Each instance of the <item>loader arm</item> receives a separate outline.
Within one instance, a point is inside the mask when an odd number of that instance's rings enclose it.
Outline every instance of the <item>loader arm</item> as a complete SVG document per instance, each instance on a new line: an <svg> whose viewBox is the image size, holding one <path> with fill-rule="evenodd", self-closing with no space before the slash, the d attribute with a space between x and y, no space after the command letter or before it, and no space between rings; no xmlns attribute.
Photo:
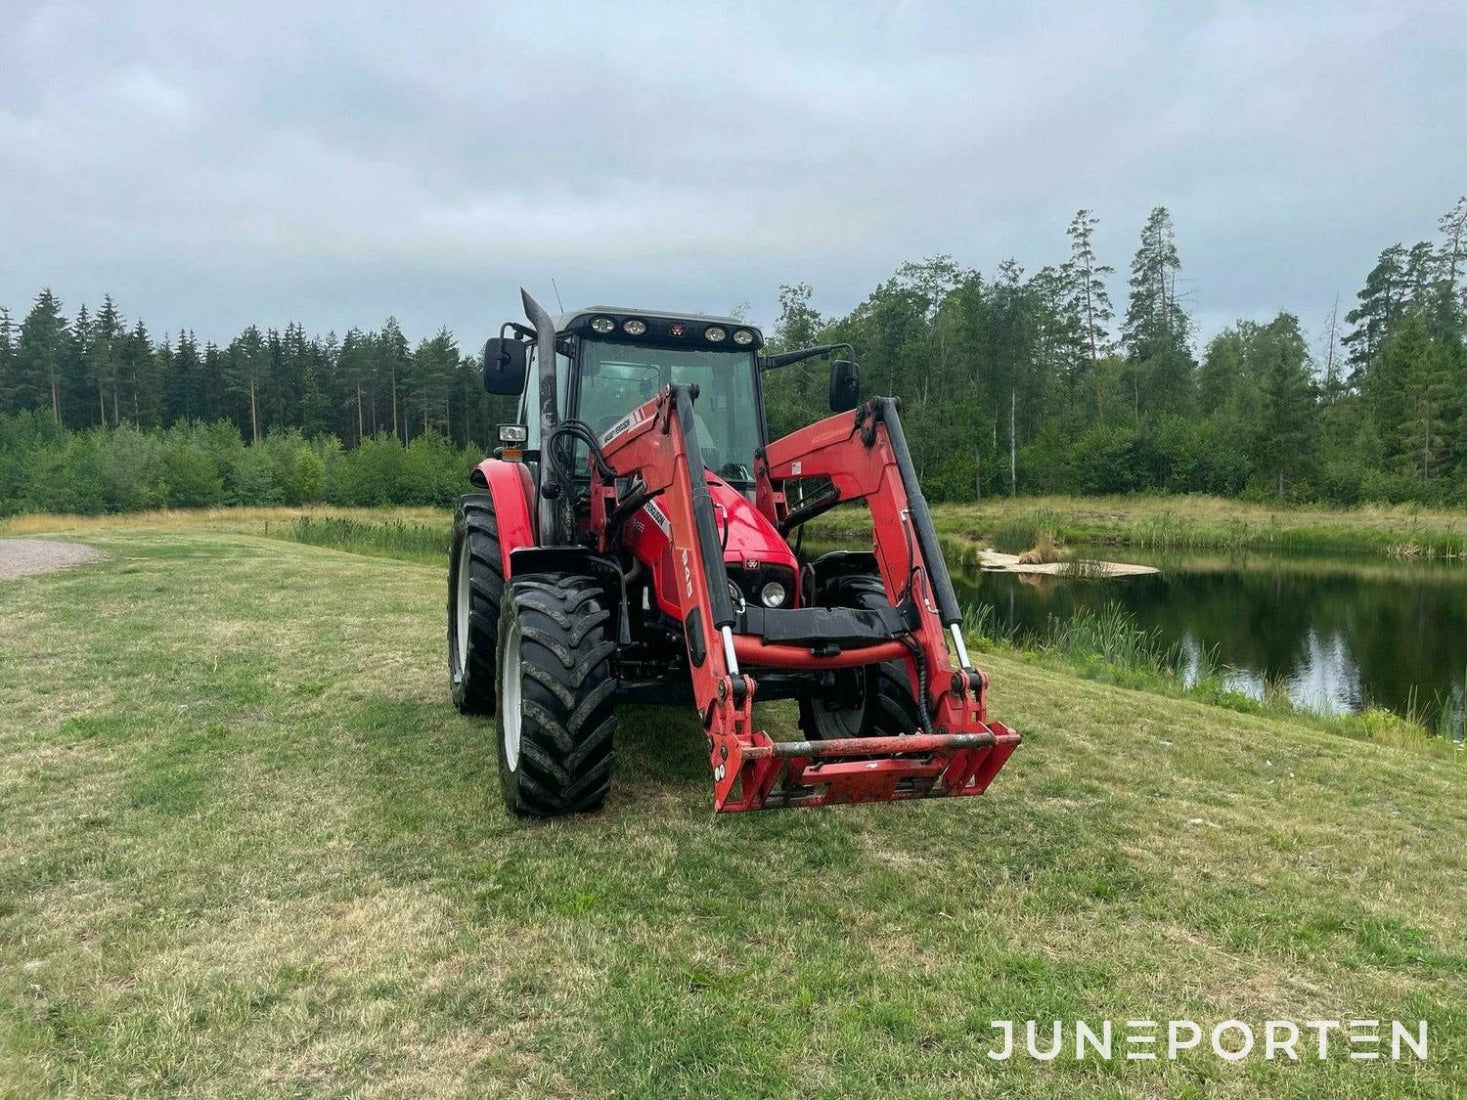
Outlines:
<svg viewBox="0 0 1467 1100"><path fill-rule="evenodd" d="M603 436L603 454L616 477L592 469L591 524L605 553L613 549L619 520L655 496L670 521L673 562L697 709L707 737L718 811L981 794L1020 742L1017 732L986 719L986 677L971 666L959 628L960 615L925 502L920 493L893 400L877 398L852 414L836 415L769 445L756 455L756 499L761 509L776 522L789 514L783 484L787 478L827 475L843 500L865 499L872 512L876 556L889 600L906 616L862 638L812 644L792 623L810 624L841 613L821 609L766 613L759 621L782 615L794 644L775 642L779 629L743 632L752 620L733 608L692 413L696 386L672 385L622 419ZM778 743L753 725L752 706L757 684L747 669L762 667L820 670L864 665L904 660L927 727L904 736ZM619 495L617 482L630 475L634 483ZM948 654L947 637L952 637L958 668Z"/></svg>

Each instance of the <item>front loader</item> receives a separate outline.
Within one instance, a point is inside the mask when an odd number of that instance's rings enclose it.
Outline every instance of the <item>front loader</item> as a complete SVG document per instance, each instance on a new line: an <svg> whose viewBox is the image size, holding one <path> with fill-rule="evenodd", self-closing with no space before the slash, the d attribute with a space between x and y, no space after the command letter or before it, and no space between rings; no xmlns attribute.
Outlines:
<svg viewBox="0 0 1467 1100"><path fill-rule="evenodd" d="M737 320L596 307L552 318L523 291L529 327L509 322L485 348L485 389L521 398L518 422L500 428L501 449L477 467L456 514L449 573L448 642L451 691L461 712L496 716L500 777L508 810L526 817L599 809L610 790L616 700L692 705L705 736L718 812L982 794L1019 743L1019 734L986 716L986 676L971 663L960 628L961 615L892 397L859 401L859 371L849 359L832 364L829 417L780 439L767 440L762 378L769 371L846 347L824 346L765 356L760 330ZM806 556L798 535L803 524L840 503L869 508L873 549ZM755 722L755 697L798 699L801 739L776 741Z"/></svg>

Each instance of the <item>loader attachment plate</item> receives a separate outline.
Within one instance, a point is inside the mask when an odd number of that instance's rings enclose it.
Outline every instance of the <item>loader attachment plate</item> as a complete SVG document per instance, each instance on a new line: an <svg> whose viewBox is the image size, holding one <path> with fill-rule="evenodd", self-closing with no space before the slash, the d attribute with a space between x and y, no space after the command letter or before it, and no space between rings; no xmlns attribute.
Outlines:
<svg viewBox="0 0 1467 1100"><path fill-rule="evenodd" d="M754 743L742 747L737 781L715 803L719 812L981 795L1020 742L1020 734L995 721L976 732L813 741L774 742L761 732L754 735Z"/></svg>

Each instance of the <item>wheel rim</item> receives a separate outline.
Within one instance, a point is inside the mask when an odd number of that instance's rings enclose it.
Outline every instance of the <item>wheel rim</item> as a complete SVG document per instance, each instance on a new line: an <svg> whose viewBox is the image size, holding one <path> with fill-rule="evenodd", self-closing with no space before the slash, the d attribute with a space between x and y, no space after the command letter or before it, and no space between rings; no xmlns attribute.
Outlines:
<svg viewBox="0 0 1467 1100"><path fill-rule="evenodd" d="M823 740L851 738L862 736L866 711L865 688L865 677L858 672L852 675L840 677L840 696L836 698L818 698L813 700L812 715L816 733Z"/></svg>
<svg viewBox="0 0 1467 1100"><path fill-rule="evenodd" d="M460 549L455 581L455 599L454 674L456 679L461 679L466 666L471 604L471 558L466 538Z"/></svg>
<svg viewBox="0 0 1467 1100"><path fill-rule="evenodd" d="M517 621L510 620L500 642L501 650L502 671L499 696L499 721L504 755L508 770L516 772L520 753L521 729L521 656L520 652L521 630Z"/></svg>

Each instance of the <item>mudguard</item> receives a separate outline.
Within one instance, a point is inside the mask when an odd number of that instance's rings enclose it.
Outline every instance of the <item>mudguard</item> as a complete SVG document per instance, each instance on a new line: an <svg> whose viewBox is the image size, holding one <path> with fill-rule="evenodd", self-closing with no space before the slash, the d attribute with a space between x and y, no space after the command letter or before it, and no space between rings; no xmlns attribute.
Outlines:
<svg viewBox="0 0 1467 1100"><path fill-rule="evenodd" d="M503 575L507 580L512 574L512 554L515 550L538 545L532 518L533 485L527 467L522 463L490 458L481 462L470 475L470 482L480 488L487 489L493 502L502 556Z"/></svg>

